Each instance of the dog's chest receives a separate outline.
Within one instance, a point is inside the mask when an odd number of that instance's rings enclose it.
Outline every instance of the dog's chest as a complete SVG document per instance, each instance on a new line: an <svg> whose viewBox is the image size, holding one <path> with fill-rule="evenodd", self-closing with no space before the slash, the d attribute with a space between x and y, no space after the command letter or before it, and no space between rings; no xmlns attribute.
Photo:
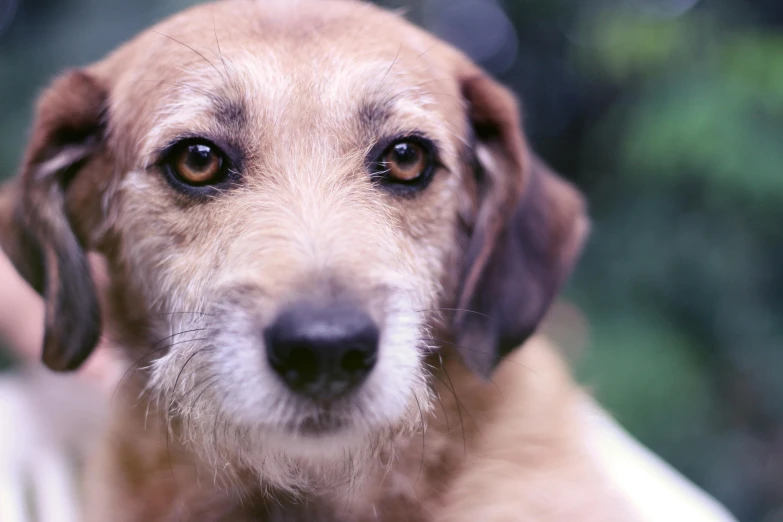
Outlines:
<svg viewBox="0 0 783 522"><path fill-rule="evenodd" d="M424 516L420 504L405 498L386 499L378 502L369 502L362 498L347 498L342 501L330 501L322 499L306 499L295 501L283 498L273 498L251 507L247 505L242 515L230 517L231 522L363 522L367 521L390 522L423 522L428 519Z"/></svg>
<svg viewBox="0 0 783 522"><path fill-rule="evenodd" d="M260 505L254 506L242 521L251 522L335 522L344 520L334 507L325 502L308 499L296 502L280 498L266 500Z"/></svg>

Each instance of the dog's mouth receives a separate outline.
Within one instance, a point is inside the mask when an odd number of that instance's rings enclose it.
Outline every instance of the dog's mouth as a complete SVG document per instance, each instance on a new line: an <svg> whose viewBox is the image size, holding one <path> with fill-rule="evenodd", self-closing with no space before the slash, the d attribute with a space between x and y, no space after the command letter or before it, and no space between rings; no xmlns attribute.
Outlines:
<svg viewBox="0 0 783 522"><path fill-rule="evenodd" d="M315 437L333 434L344 430L349 427L349 423L344 416L335 411L335 407L330 404L320 405L317 411L285 426L284 431L291 435L310 437Z"/></svg>

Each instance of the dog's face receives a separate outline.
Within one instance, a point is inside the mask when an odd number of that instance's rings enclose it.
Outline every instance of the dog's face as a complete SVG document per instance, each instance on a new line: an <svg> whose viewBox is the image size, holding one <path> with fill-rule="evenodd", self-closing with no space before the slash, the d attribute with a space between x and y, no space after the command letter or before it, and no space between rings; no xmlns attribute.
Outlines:
<svg viewBox="0 0 783 522"><path fill-rule="evenodd" d="M527 152L513 97L457 52L398 18L368 5L343 2L289 3L235 0L194 8L148 31L96 65L62 76L41 99L38 119L19 182L20 202L4 206L4 247L22 274L48 299L44 362L59 370L76 368L98 342L101 321L84 251L97 250L107 258L114 305L107 315L133 360L145 360L151 394L173 418L181 419L185 438L221 462L232 461L276 486L292 488L316 474L352 469L399 432L419 425L430 403L427 354L455 345L469 366L486 376L502 356L531 334L571 266L585 229L581 200L572 188L554 177Z"/></svg>

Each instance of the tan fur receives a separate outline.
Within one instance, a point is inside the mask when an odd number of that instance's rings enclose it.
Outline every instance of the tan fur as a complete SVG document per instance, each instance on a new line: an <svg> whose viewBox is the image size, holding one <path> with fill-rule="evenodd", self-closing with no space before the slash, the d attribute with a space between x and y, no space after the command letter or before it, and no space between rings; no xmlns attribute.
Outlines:
<svg viewBox="0 0 783 522"><path fill-rule="evenodd" d="M343 509L340 520L431 521L590 522L632 521L636 519L613 484L605 477L583 439L577 408L579 393L555 347L541 337L531 339L520 351L503 362L490 382L475 378L459 361L446 361L447 371L438 377L436 389L439 399L432 414L426 420L428 430L397 443L393 467L380 466L357 490L346 496L326 497L326 501ZM163 426L145 424L139 407L114 411L115 420L101 457L96 459L88 484L97 508L91 520L111 520L119 522L186 520L256 521L242 510L241 503L227 484L214 484L210 471L201 469L174 442L166 446ZM265 507L253 508L263 514Z"/></svg>
<svg viewBox="0 0 783 522"><path fill-rule="evenodd" d="M526 337L540 320L576 258L588 227L579 193L544 167L527 148L513 96L452 48L395 16L363 3L231 0L190 9L145 32L100 62L62 77L44 96L23 173L22 225L42 248L19 249L16 234L2 239L17 267L40 266L24 276L47 297L47 365L70 370L88 354L100 328L124 351L130 367L113 404L113 421L87 477L92 522L306 520L508 521L631 520L584 446L575 412L576 389L553 347L535 337L491 371L511 340ZM258 334L285 306L302 298L326 300L346 294L361 305L382 329L379 362L360 391L335 410L348 429L312 440L296 430L316 409L298 400L269 374ZM199 203L170 187L158 167L159 153L175 139L196 134L241 152L242 184ZM441 165L429 186L413 198L395 197L370 183L365 157L380 138L421 134L437 143ZM91 250L106 257L109 283L99 323L85 252ZM516 294L496 301L507 308L480 313L465 308L486 305L482 290ZM80 303L81 318L62 320L72 303Z"/></svg>

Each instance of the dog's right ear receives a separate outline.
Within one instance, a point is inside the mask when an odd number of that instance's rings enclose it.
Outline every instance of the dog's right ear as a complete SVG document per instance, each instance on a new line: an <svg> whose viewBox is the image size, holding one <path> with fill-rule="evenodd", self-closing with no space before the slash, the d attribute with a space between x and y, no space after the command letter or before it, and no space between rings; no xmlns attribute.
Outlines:
<svg viewBox="0 0 783 522"><path fill-rule="evenodd" d="M85 249L86 232L76 230L73 204L75 179L103 144L103 116L107 97L106 90L89 74L76 70L61 75L40 98L32 133L19 175L0 190L0 245L20 274L45 299L45 327L42 360L52 370L65 371L76 369L89 355L97 344L100 336L100 316L98 300Z"/></svg>
<svg viewBox="0 0 783 522"><path fill-rule="evenodd" d="M5 255L11 260L18 273L39 293L43 294L44 269L42 265L43 259L37 244L24 225L20 210L21 192L19 179L13 179L0 186L0 247Z"/></svg>

